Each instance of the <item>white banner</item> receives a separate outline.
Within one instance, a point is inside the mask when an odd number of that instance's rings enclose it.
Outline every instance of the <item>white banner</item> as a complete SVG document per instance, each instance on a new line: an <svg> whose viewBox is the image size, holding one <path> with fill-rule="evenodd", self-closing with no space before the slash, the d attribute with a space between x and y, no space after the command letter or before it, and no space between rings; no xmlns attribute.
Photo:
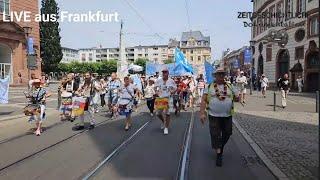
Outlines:
<svg viewBox="0 0 320 180"><path fill-rule="evenodd" d="M4 78L6 79L0 79L0 104L7 104L8 102L9 86L9 77Z"/></svg>

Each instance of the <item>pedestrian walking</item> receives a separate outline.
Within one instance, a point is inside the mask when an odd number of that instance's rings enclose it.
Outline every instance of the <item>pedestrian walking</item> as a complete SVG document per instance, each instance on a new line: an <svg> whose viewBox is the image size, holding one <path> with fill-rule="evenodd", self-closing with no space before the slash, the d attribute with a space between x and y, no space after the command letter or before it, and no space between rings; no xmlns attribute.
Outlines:
<svg viewBox="0 0 320 180"><path fill-rule="evenodd" d="M198 104L202 103L201 102L201 101L203 94L205 86L205 82L203 76L203 74L200 74L200 76L197 80L197 84L198 98Z"/></svg>
<svg viewBox="0 0 320 180"><path fill-rule="evenodd" d="M154 97L156 93L155 92L154 85L154 81L151 79L149 79L148 83L144 90L145 94L144 98L146 99L147 105L148 108L151 116L155 115L154 114L154 103L155 99Z"/></svg>
<svg viewBox="0 0 320 180"><path fill-rule="evenodd" d="M170 113L169 108L170 110L170 103L169 105L170 98L175 92L177 87L176 86L175 82L170 78L169 77L169 70L165 67L162 71L162 78L158 79L155 84L156 93L157 97L155 101L156 108L157 110L157 114L158 118L162 121L161 129L163 129L163 132L166 136L169 132L168 130L170 123Z"/></svg>
<svg viewBox="0 0 320 180"><path fill-rule="evenodd" d="M298 88L298 92L301 93L303 88L303 80L301 76L298 76L297 80L296 78Z"/></svg>
<svg viewBox="0 0 320 180"><path fill-rule="evenodd" d="M93 129L95 126L95 119L94 115L96 111L95 106L97 98L95 98L100 90L100 87L98 82L92 78L91 74L88 71L86 74L85 72L84 82L85 83L81 84L77 92L78 95L83 97L86 99L85 112L86 110L89 114L90 124L89 129ZM85 113L81 115L80 114L79 120L80 118L80 122L75 128L75 130L80 130L84 129L84 123Z"/></svg>
<svg viewBox="0 0 320 180"><path fill-rule="evenodd" d="M232 85L224 81L225 74L226 72L222 69L217 69L214 74L216 81L208 86L205 90L204 94L200 108L200 119L203 125L208 117L209 121L209 127L211 138L211 144L216 153L216 166L222 166L223 151L224 147L228 141L232 133L232 118L234 111L234 101L235 93L234 89ZM208 109L207 114L205 113Z"/></svg>
<svg viewBox="0 0 320 180"><path fill-rule="evenodd" d="M101 86L100 94L100 98L101 102L100 103L101 107L104 107L106 103L105 100L105 95L107 91L106 88L107 90L107 85L106 81L102 78L100 80L100 88Z"/></svg>
<svg viewBox="0 0 320 180"><path fill-rule="evenodd" d="M135 95L134 92L136 88L135 87L130 81L130 79L127 75L124 79L124 83L122 87L119 90L119 100L117 104L118 113L126 117L125 124L125 130L127 131L131 128L132 124L132 120L131 116L133 108Z"/></svg>
<svg viewBox="0 0 320 180"><path fill-rule="evenodd" d="M262 95L265 99L266 97L266 92L267 88L269 85L269 81L267 77L266 78L265 74L262 74L260 81L261 85Z"/></svg>
<svg viewBox="0 0 320 180"><path fill-rule="evenodd" d="M240 74L236 79L237 86L240 92L240 102L244 104L245 104L245 100L246 90L247 80L246 76L245 76L243 71L240 71Z"/></svg>
<svg viewBox="0 0 320 180"><path fill-rule="evenodd" d="M47 90L43 87L44 85L41 81L40 79L34 78L32 83L33 89L32 87L31 95L27 97L30 98L31 102L30 103L34 106L32 107L36 107L36 111L32 111L35 113L30 117L29 122L30 122L34 120L36 121L36 129L34 133L35 134L38 136L40 136L42 131L42 124L43 122L46 118L46 112L45 114L46 106L46 98L51 96L51 94L47 92Z"/></svg>
<svg viewBox="0 0 320 180"><path fill-rule="evenodd" d="M119 98L119 90L121 86L121 82L117 77L116 73L114 71L111 75L111 78L108 84L108 106L111 113L111 117L115 116L117 113L117 107L116 109L117 102Z"/></svg>
<svg viewBox="0 0 320 180"><path fill-rule="evenodd" d="M287 101L286 101L288 93L290 90L290 83L288 74L284 74L283 78L280 78L278 81L278 85L280 88L282 100L282 107L285 108L286 108L287 104Z"/></svg>

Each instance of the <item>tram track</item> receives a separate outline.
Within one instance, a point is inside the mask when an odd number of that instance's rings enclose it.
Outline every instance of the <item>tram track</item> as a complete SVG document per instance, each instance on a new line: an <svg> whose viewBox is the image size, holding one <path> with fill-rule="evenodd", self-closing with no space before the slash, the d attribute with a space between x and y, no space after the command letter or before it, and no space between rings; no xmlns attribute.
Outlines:
<svg viewBox="0 0 320 180"><path fill-rule="evenodd" d="M69 136L50 145L40 149L13 162L8 164L3 167L0 168L0 174L4 171L18 164L34 157L39 154L47 151L70 140L83 134L86 132L90 131L89 129L85 129ZM117 118L113 118L105 120L104 120L96 124L96 127L110 123L123 120L123 118L119 118L115 117ZM1 143L3 144L7 143L16 139L21 138L28 135L20 135L20 137L16 137L11 140L6 140L8 141ZM64 122L61 122L56 124L56 126L64 124ZM137 114L139 114L138 112Z"/></svg>
<svg viewBox="0 0 320 180"><path fill-rule="evenodd" d="M106 155L104 159L97 164L98 165L94 167L82 177L82 180L86 180L95 179L95 177L102 169L107 167L112 161L114 157L118 155L118 156L121 155L121 151L125 150L125 148L130 148L128 144L133 142L137 139L139 134L141 135L142 134L144 129L149 125L151 121L148 121L144 124L128 138L124 141L110 153ZM176 175L175 173L176 180L180 180L187 179L188 169L189 158L191 142L192 135L192 131L194 119L194 110L192 110L191 118L190 119L184 131L183 139L183 143L182 147L180 151L179 164L177 168Z"/></svg>

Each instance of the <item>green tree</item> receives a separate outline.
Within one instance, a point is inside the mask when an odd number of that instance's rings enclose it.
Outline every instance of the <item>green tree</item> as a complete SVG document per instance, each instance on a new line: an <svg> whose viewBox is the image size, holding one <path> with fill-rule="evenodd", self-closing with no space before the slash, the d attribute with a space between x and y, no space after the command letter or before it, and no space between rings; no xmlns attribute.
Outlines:
<svg viewBox="0 0 320 180"><path fill-rule="evenodd" d="M46 22L41 20L40 25L40 49L41 53L40 55L42 59L42 71L46 72L46 73L55 71L58 69L58 65L62 58L63 57L62 50L60 42L61 39L60 34L59 22L57 21L50 21ZM59 8L55 0L42 0L41 3L42 7L41 8L41 13L42 17L46 17L52 15L50 14L55 14L58 20L59 16Z"/></svg>
<svg viewBox="0 0 320 180"><path fill-rule="evenodd" d="M145 58L139 58L133 63L135 64L143 67L143 71L145 71L147 61L149 60Z"/></svg>
<svg viewBox="0 0 320 180"><path fill-rule="evenodd" d="M173 59L167 59L163 61L165 65L166 64L174 63Z"/></svg>

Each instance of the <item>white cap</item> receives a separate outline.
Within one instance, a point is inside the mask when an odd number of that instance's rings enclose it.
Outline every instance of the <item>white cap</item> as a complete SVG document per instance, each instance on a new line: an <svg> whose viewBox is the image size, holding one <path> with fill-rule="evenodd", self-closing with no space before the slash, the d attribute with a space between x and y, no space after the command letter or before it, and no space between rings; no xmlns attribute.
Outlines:
<svg viewBox="0 0 320 180"><path fill-rule="evenodd" d="M242 71L240 71L240 74L244 74L244 72Z"/></svg>

